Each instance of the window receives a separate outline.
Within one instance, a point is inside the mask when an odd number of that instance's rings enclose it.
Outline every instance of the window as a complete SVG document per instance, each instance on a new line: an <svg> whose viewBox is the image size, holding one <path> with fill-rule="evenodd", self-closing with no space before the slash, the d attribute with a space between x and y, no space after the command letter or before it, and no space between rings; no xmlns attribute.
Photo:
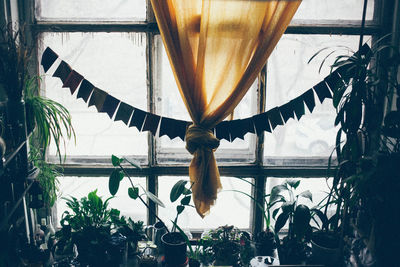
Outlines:
<svg viewBox="0 0 400 267"><path fill-rule="evenodd" d="M149 2L144 0L107 1L35 0L36 29L39 33L39 56L48 45L74 68L99 88L136 107L164 116L180 119L189 119L177 89ZM255 190L235 177L242 177L254 182L258 188L267 191L287 177L294 177L302 180L302 185L314 193L315 205L328 184L322 179L326 176L327 160L333 148L336 130L333 124L335 111L328 99L321 105L316 98L316 109L311 115L306 108L306 115L299 120L290 119L286 125L277 127L273 132L258 137L248 133L243 140L236 140L232 143L222 141L216 154L225 191L220 193L217 205L211 209L211 215L203 220L194 216L195 210L185 211L180 220L181 227L199 230L225 224L233 224L242 228L258 231L262 226L262 218L251 199L228 190L239 189L253 195ZM157 194L168 206L157 210L160 216L171 219L175 213L168 196L173 184L180 178L187 179L187 166L191 158L182 141L177 138L170 140L166 137L155 137L128 127L121 122L115 122L69 93L56 78L51 77L54 66L43 79L42 88L45 95L60 102L70 110L77 135L76 145L71 142L66 146L68 156L64 170L64 176L60 178L60 190L64 197L70 194L83 195L98 187L101 196L108 197L107 177L111 171L110 158L111 154L131 157L139 160L144 169L134 171L141 184ZM275 49L262 72L235 111L234 118L245 118L283 104L298 96L323 79L329 71L327 66L318 74L319 60L306 64L311 56L321 48L338 44L345 45L357 50L360 30L363 0L305 0L301 5L294 19ZM124 190L110 203L126 214L150 223L155 223L155 217L147 212L140 204L128 199ZM383 33L380 25L381 1L369 0L364 40L373 41L374 36ZM55 149L49 148L49 160L55 160ZM58 204L58 215L64 207L61 200Z"/></svg>

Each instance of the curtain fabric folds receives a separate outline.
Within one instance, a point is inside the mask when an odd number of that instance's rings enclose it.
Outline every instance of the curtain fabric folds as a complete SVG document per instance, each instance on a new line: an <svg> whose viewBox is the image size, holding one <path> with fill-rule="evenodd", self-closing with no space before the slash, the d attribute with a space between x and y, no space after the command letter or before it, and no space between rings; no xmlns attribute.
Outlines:
<svg viewBox="0 0 400 267"><path fill-rule="evenodd" d="M160 31L182 98L193 121L193 125L189 127L186 136L187 149L194 156L189 168L190 177L192 184L193 198L196 209L200 216L205 216L217 198L217 193L221 188L219 173L213 152L218 147L219 143L210 130L230 114L246 93L255 79L290 22L299 5L301 0L157 0L151 0Z"/></svg>

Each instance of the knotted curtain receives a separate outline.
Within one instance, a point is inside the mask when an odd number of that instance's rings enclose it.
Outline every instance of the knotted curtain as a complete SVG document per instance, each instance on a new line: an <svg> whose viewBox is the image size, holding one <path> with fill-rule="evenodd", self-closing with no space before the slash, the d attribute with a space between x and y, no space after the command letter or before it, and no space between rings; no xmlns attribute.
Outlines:
<svg viewBox="0 0 400 267"><path fill-rule="evenodd" d="M217 192L222 188L217 165L213 153L219 145L219 141L210 130L231 113L246 93L258 75L270 54L287 27L302 0L151 0L152 5L160 31L181 96L194 124L188 128L185 138L187 150L194 156L188 170L192 184L193 200L197 211L201 217L206 216L217 197Z"/></svg>

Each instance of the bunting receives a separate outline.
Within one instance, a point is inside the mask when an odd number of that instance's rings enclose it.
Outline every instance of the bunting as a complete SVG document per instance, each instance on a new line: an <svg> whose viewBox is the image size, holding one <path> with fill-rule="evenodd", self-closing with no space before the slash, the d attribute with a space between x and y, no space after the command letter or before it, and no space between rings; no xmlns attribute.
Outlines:
<svg viewBox="0 0 400 267"><path fill-rule="evenodd" d="M121 121L129 127L135 127L140 131L149 131L152 135L167 136L171 139L178 137L183 140L187 129L191 122L164 117L144 111L119 100L100 89L96 87L68 65L65 61L61 60L61 62L55 71L52 77L57 77L61 79L64 88L69 88L72 95L78 90L77 95L77 99L81 98L89 106L95 106L98 112L103 112L116 121ZM347 83L349 78L344 76L346 69L342 66L331 73L320 82L304 93L279 107L275 107L267 111L245 119L240 119L221 122L213 129L217 138L233 142L236 138L243 139L246 133L253 133L260 135L266 132L272 132L277 126L286 124L290 118L299 120L305 113L305 105L311 113L316 105L315 100L316 96L322 104L326 98L332 98L335 91L342 86ZM41 63L45 72L47 72L58 58L58 56L51 48L47 47L42 56ZM370 51L370 47L366 44L355 54L368 55Z"/></svg>

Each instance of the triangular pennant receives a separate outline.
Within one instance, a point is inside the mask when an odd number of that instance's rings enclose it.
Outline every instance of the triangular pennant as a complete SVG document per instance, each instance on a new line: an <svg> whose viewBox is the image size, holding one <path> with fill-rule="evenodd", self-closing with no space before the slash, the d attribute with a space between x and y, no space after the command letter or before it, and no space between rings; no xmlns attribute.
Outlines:
<svg viewBox="0 0 400 267"><path fill-rule="evenodd" d="M85 79L83 79L83 80L78 91L77 96L78 99L81 98L85 101L83 102L87 102L94 88L94 85L90 83L90 82Z"/></svg>
<svg viewBox="0 0 400 267"><path fill-rule="evenodd" d="M104 91L100 89L95 87L93 92L90 98L88 106L90 106L89 107L94 105L96 108L98 112L100 112L102 108L106 98L108 94Z"/></svg>
<svg viewBox="0 0 400 267"><path fill-rule="evenodd" d="M244 140L244 135L248 132L246 128L244 127L243 126L242 120L238 119L239 120L232 120L231 123L230 133L232 142L237 138ZM254 130L254 126L252 124L253 128L253 132Z"/></svg>
<svg viewBox="0 0 400 267"><path fill-rule="evenodd" d="M175 125L177 136L181 138L183 142L185 139L186 131L188 127L191 123L192 122L180 120L176 120L176 127Z"/></svg>
<svg viewBox="0 0 400 267"><path fill-rule="evenodd" d="M296 98L289 102L293 102L294 110L298 121L305 113L305 109L304 104L302 97L302 96Z"/></svg>
<svg viewBox="0 0 400 267"><path fill-rule="evenodd" d="M259 114L252 117L254 122L254 124L256 131L257 135L259 135L263 133L264 131L271 132L271 128L269 124L268 117L267 113L265 112L260 114Z"/></svg>
<svg viewBox="0 0 400 267"><path fill-rule="evenodd" d="M275 107L267 112L267 115L271 124L271 126L272 130L276 128L276 126L281 125L285 124L284 123L283 121L279 110L278 107Z"/></svg>
<svg viewBox="0 0 400 267"><path fill-rule="evenodd" d="M279 109L281 113L283 119L285 123L290 119L288 118L293 118L294 120L294 107L292 102L289 102L279 107Z"/></svg>
<svg viewBox="0 0 400 267"><path fill-rule="evenodd" d="M72 70L65 81L62 87L64 88L69 87L70 89L71 94L73 94L80 83L83 79L83 76L74 70Z"/></svg>
<svg viewBox="0 0 400 267"><path fill-rule="evenodd" d="M150 131L154 137L155 133L156 135L157 130L161 117L157 115L149 113L147 113L143 127L142 131Z"/></svg>
<svg viewBox="0 0 400 267"><path fill-rule="evenodd" d="M64 83L71 72L72 70L70 66L64 61L61 61L61 62L52 76L60 78L63 84L65 84Z"/></svg>
<svg viewBox="0 0 400 267"><path fill-rule="evenodd" d="M327 85L325 82L326 81L321 81L321 82L314 86L314 90L316 93L319 99L321 104L322 104L325 98L332 98L332 94Z"/></svg>
<svg viewBox="0 0 400 267"><path fill-rule="evenodd" d="M119 100L114 97L110 95L107 95L103 105L100 111L100 112L104 112L107 113L110 118L112 118L117 108L119 103L120 103L120 100Z"/></svg>
<svg viewBox="0 0 400 267"><path fill-rule="evenodd" d="M169 118L164 118L164 116L161 120L159 137L160 136L167 135L170 139L174 139L176 137L180 137L183 141L186 133L187 124L190 122L179 120L177 120Z"/></svg>
<svg viewBox="0 0 400 267"><path fill-rule="evenodd" d="M240 126L237 126L244 129L244 135L246 135L248 133L256 133L254 124L253 117L249 117L251 118L248 118L240 120Z"/></svg>
<svg viewBox="0 0 400 267"><path fill-rule="evenodd" d="M231 140L230 136L230 132L231 126L230 128L231 122L232 121L222 121L215 127L216 131L216 137L221 140L221 139L225 139L225 140L229 141Z"/></svg>
<svg viewBox="0 0 400 267"><path fill-rule="evenodd" d="M133 112L134 108L131 106L123 102L121 102L114 120L116 121L120 120L124 122L127 126L129 121L129 120Z"/></svg>
<svg viewBox="0 0 400 267"><path fill-rule="evenodd" d="M129 127L135 126L140 132L142 129L143 123L146 116L147 112L144 111L136 108L134 108L134 110L130 123Z"/></svg>
<svg viewBox="0 0 400 267"><path fill-rule="evenodd" d="M314 91L311 88L301 95L302 99L306 105L307 107L310 112L313 112L315 105Z"/></svg>
<svg viewBox="0 0 400 267"><path fill-rule="evenodd" d="M335 92L337 89L342 87L343 85L344 87L344 83L338 72L339 71L334 71L323 80L328 84L328 85L332 92Z"/></svg>
<svg viewBox="0 0 400 267"><path fill-rule="evenodd" d="M45 72L47 72L50 67L51 67L58 57L58 56L51 48L47 47L44 52L42 56L41 63Z"/></svg>

